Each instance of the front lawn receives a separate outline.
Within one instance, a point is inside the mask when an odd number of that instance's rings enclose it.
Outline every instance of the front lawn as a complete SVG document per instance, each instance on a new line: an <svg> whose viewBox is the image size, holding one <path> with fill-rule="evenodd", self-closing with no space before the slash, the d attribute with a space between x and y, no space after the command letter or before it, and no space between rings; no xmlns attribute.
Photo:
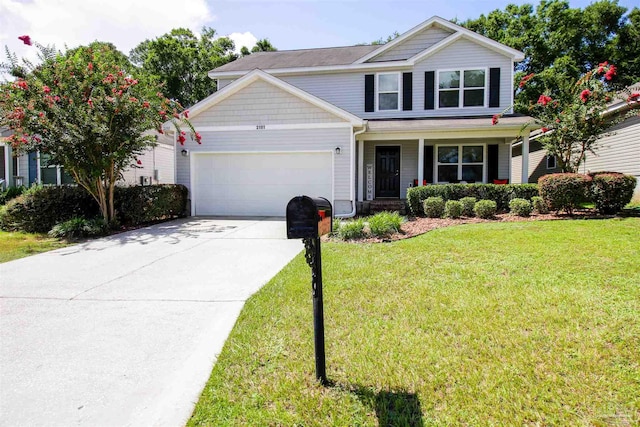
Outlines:
<svg viewBox="0 0 640 427"><path fill-rule="evenodd" d="M59 248L68 244L57 239L49 238L44 235L16 232L10 232L0 231L0 263Z"/></svg>
<svg viewBox="0 0 640 427"><path fill-rule="evenodd" d="M188 425L283 425L328 426L560 425L629 426L640 422L640 218L624 219L472 224L435 230L419 237L386 244L323 244L327 373L332 385L325 388L315 382L310 271L301 254L248 301L217 362Z"/></svg>

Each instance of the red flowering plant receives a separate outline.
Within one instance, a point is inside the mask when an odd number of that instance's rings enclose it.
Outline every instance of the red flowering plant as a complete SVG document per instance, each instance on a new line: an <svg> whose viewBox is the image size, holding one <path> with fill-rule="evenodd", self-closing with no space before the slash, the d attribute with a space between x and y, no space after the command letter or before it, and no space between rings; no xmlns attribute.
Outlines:
<svg viewBox="0 0 640 427"><path fill-rule="evenodd" d="M557 86L539 95L537 101L526 106L518 105L520 111L526 110L533 120L523 127L536 127L540 130L537 139L550 155L554 155L562 172L576 172L588 153L593 153L597 150L599 139L609 134L607 130L630 115L638 114L633 109L640 107L639 94L631 94L627 97L621 97L612 90L617 70L613 64L604 61L575 81L561 76L556 80ZM525 88L530 84L538 88L544 86L543 79L537 80L537 76L531 74L524 77L517 86L521 89ZM492 124L498 124L502 113L492 117Z"/></svg>
<svg viewBox="0 0 640 427"><path fill-rule="evenodd" d="M136 76L137 69L112 44L96 42L67 52L40 56L43 62L34 66L28 62L23 68L15 68L15 62L3 69L20 71L15 80L3 83L0 88L0 125L8 127L13 133L8 140L17 154L38 151L47 155L50 164L62 165L78 184L86 189L97 202L105 220L111 223L115 218L113 199L115 185L122 174L147 149L157 144L154 129L163 134L163 126L170 122L178 135L186 136L185 127L191 135L197 134L188 119L184 118L182 105L163 96L157 85L143 76Z"/></svg>

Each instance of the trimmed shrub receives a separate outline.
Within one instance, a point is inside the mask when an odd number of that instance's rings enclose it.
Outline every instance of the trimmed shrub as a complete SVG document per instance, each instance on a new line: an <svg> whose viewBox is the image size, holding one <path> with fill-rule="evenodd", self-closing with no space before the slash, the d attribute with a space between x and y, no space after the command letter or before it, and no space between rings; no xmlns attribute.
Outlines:
<svg viewBox="0 0 640 427"><path fill-rule="evenodd" d="M539 195L537 184L508 184L504 185L488 184L439 184L408 188L407 194L407 201L411 214L417 216L424 215L423 204L424 200L430 197L442 197L444 201L451 200L460 200L466 197L473 197L477 200L483 199L494 200L497 204L499 210L504 211L508 210L508 204L511 199L516 198L523 198L529 200L533 197Z"/></svg>
<svg viewBox="0 0 640 427"><path fill-rule="evenodd" d="M549 207L557 212L563 210L572 215L573 210L588 200L588 195L591 178L587 175L572 173L559 173L546 175L540 178L538 182L541 196Z"/></svg>
<svg viewBox="0 0 640 427"><path fill-rule="evenodd" d="M494 217L497 211L497 203L492 200L480 200L475 204L474 208L474 212L477 217L485 219L489 219Z"/></svg>
<svg viewBox="0 0 640 427"><path fill-rule="evenodd" d="M53 237L59 238L74 239L104 235L108 232L109 229L108 225L103 218L99 218L88 220L84 218L77 217L56 225L50 230L48 234Z"/></svg>
<svg viewBox="0 0 640 427"><path fill-rule="evenodd" d="M76 218L94 218L100 216L99 208L96 202L83 188L75 186L37 186L28 189L20 196L8 202L0 220L0 228L7 230L20 230L28 232L45 233L52 229L55 225ZM115 194L115 205L119 222L128 225L137 225L168 218L184 216L186 212L187 188L181 185L158 185L141 187L117 187Z"/></svg>
<svg viewBox="0 0 640 427"><path fill-rule="evenodd" d="M434 218L440 218L444 215L445 203L442 197L436 196L438 197L430 197L426 199L423 203L423 209L424 213L427 217Z"/></svg>
<svg viewBox="0 0 640 427"><path fill-rule="evenodd" d="M401 224L404 222L404 218L400 216L397 212L388 212L384 211L376 214L368 218L369 229L374 236L383 237L400 231Z"/></svg>
<svg viewBox="0 0 640 427"><path fill-rule="evenodd" d="M531 215L532 209L532 204L528 200L520 198L514 198L509 202L510 213L514 215L522 217L527 217Z"/></svg>
<svg viewBox="0 0 640 427"><path fill-rule="evenodd" d="M121 187L117 187L115 193L115 208L117 212L118 221L123 224L130 225L138 225L175 217L182 217L186 216L187 208L188 190L184 185L164 184L163 185L141 186Z"/></svg>
<svg viewBox="0 0 640 427"><path fill-rule="evenodd" d="M366 234L364 232L365 222L363 218L357 218L359 219L341 221L337 234L340 239L345 240L360 238Z"/></svg>
<svg viewBox="0 0 640 427"><path fill-rule="evenodd" d="M444 216L448 218L458 218L462 215L464 208L462 201L452 200L448 200L445 204Z"/></svg>
<svg viewBox="0 0 640 427"><path fill-rule="evenodd" d="M598 172L589 174L592 178L590 190L590 194L597 210L603 214L615 214L621 211L632 199L637 180L634 176L611 172Z"/></svg>
<svg viewBox="0 0 640 427"><path fill-rule="evenodd" d="M539 196L533 196L531 200L532 206L534 211L539 214L544 214L548 213L548 207L543 198Z"/></svg>
<svg viewBox="0 0 640 427"><path fill-rule="evenodd" d="M5 210L0 221L0 227L8 231L16 230L39 233L46 233L55 225L69 220L76 217L91 218L98 216L99 212L98 206L92 198L83 188L74 186L46 187L36 186L26 190L23 194L8 202Z"/></svg>
<svg viewBox="0 0 640 427"><path fill-rule="evenodd" d="M475 197L465 197L459 200L461 202L463 206L463 210L462 214L463 216L472 217L474 216L474 207L477 200Z"/></svg>

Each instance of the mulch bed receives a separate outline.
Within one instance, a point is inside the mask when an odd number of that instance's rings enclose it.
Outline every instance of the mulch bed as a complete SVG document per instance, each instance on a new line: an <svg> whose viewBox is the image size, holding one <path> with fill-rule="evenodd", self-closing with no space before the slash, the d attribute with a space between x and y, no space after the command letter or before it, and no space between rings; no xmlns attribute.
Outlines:
<svg viewBox="0 0 640 427"><path fill-rule="evenodd" d="M504 222L526 222L535 221L558 220L595 219L603 219L615 217L614 215L602 215L592 210L585 209L574 211L573 215L549 213L550 214L532 214L528 217L520 217L508 213L498 214L492 219L484 219L473 217L465 217L457 219L437 218L409 217L406 222L402 224L400 233L395 233L384 238L380 237L370 236L360 239L349 240L348 242L357 243L378 243L394 241L410 238L420 235L435 229L464 224ZM339 239L325 236L324 235L323 240L330 241L343 241Z"/></svg>

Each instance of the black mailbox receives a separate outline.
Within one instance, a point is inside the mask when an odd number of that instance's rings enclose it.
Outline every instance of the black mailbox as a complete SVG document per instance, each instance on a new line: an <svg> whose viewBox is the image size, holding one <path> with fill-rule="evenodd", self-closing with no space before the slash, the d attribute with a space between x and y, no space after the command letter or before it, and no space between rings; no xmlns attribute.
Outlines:
<svg viewBox="0 0 640 427"><path fill-rule="evenodd" d="M309 238L319 237L332 232L332 205L326 198L313 198L306 196L297 196L290 200L286 209L287 235L288 239Z"/></svg>

